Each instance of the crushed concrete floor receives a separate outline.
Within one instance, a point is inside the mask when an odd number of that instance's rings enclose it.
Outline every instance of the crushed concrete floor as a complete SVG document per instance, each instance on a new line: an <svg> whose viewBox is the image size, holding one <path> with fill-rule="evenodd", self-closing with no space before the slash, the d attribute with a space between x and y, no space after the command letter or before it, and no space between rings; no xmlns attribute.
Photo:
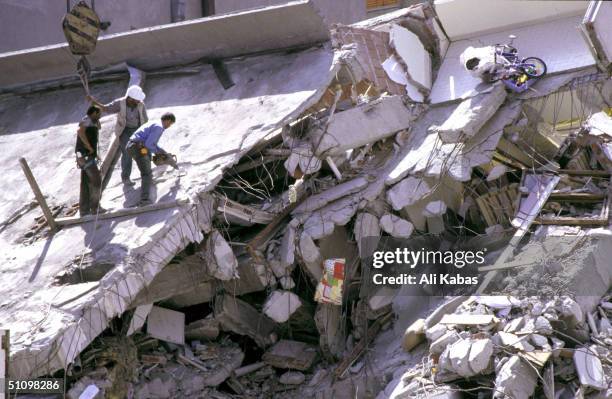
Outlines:
<svg viewBox="0 0 612 399"><path fill-rule="evenodd" d="M110 211L102 217L77 220L78 173L72 158L76 125L86 107L80 87L49 82L4 91L0 99L0 141L5 154L4 190L0 193L0 327L11 330L9 374L15 378L64 377L69 398L472 398L612 398L612 232L610 225L612 154L612 81L603 57L578 58L576 64L557 68L520 95L497 83L471 84L469 94L432 101L447 78L445 68L459 57L441 29L434 6L423 3L350 26L332 26L329 42L320 43L320 31L310 45L223 60L222 72L203 62L143 73L149 119L172 110L178 122L163 135L160 146L178 155L179 170L154 167L154 205L138 213L122 214L138 200L140 178L135 188L122 185L116 169L101 201ZM394 239L415 248L457 253L474 248L484 249L484 263L461 270L477 282L463 286L372 284L372 255ZM20 157L26 158L57 220L73 220L52 234L19 168ZM128 77L100 73L90 85L95 96L106 101L123 95ZM100 149L108 156L115 115L103 116ZM440 261L426 266L429 272L445 265ZM387 272L400 274L406 270L394 265ZM533 28L546 31L548 22Z"/></svg>

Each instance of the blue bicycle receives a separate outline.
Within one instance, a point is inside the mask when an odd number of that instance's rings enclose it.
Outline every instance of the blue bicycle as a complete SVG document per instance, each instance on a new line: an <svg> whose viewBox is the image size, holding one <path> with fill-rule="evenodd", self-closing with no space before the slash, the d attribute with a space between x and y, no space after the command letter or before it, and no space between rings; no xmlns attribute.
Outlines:
<svg viewBox="0 0 612 399"><path fill-rule="evenodd" d="M508 44L495 44L495 63L498 67L495 75L492 80L502 80L508 87L517 92L521 92L526 90L539 78L543 77L547 71L547 67L544 61L537 57L532 57L520 58L518 54L518 50L512 46L514 40L517 36L509 35L510 41Z"/></svg>

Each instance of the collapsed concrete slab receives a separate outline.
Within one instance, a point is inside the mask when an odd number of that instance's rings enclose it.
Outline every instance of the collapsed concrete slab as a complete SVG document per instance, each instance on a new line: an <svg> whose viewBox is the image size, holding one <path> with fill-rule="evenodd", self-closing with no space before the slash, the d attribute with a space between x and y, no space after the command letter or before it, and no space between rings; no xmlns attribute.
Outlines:
<svg viewBox="0 0 612 399"><path fill-rule="evenodd" d="M327 129L316 128L308 133L316 155L320 157L332 154L338 154L350 149L359 147L388 137L402 130L409 128L412 121L416 119L420 112L418 108L410 108L405 105L400 96L386 96L373 101L333 115Z"/></svg>
<svg viewBox="0 0 612 399"><path fill-rule="evenodd" d="M184 313L162 308L157 306L153 306L147 318L147 334L155 338L180 345L183 345L185 341L185 317Z"/></svg>
<svg viewBox="0 0 612 399"><path fill-rule="evenodd" d="M293 369L303 371L309 370L317 357L317 348L302 342L287 340L280 340L264 353L263 360L265 363L277 368L284 369Z"/></svg>
<svg viewBox="0 0 612 399"><path fill-rule="evenodd" d="M219 334L219 322L215 319L211 317L209 317L190 323L185 326L185 338L188 340L212 340L216 338Z"/></svg>
<svg viewBox="0 0 612 399"><path fill-rule="evenodd" d="M441 140L446 143L456 143L465 141L476 134L495 113L505 100L507 94L504 85L500 83L496 83L488 90L461 102L446 121L442 125L433 128L438 134Z"/></svg>
<svg viewBox="0 0 612 399"><path fill-rule="evenodd" d="M602 366L602 364L597 354L592 348L585 347L575 349L573 357L574 362L581 385L598 390L602 390L608 387Z"/></svg>
<svg viewBox="0 0 612 399"><path fill-rule="evenodd" d="M406 68L407 73L410 78L410 80L428 92L431 88L432 82L431 58L429 53L425 49L418 36L407 29L397 24L393 24L389 33L391 45L399 56Z"/></svg>
<svg viewBox="0 0 612 399"><path fill-rule="evenodd" d="M240 335L245 335L251 338L261 347L265 347L273 343L276 339L274 332L274 322L266 316L260 313L249 304L239 299L225 295L215 305L214 317L219 323L222 329L226 331L230 331Z"/></svg>
<svg viewBox="0 0 612 399"><path fill-rule="evenodd" d="M133 300L174 256L191 243L201 242L211 226L210 207L200 205L209 190L220 180L225 169L234 164L258 142L317 102L335 74L332 53L328 47L287 54L266 55L226 62L236 85L227 91L220 86L212 68L203 65L197 74L148 78L145 88L150 119L157 119L163 112L172 111L180 122L173 126L174 134L163 137L160 143L168 151L181 154L182 176L178 177L167 171L155 168L154 177L157 182L153 197L162 202L177 199L185 201L172 207L140 215L101 220L62 230L47 240L38 240L29 245L15 244L15 238L25 234L38 210L28 212L0 231L0 251L9 261L4 265L14 271L0 289L3 297L12 297L13 288L28 282L28 299L11 303L0 310L1 318L11 325L12 346L11 371L16 378L45 375L64 368L97 336L106 328L109 320L129 308ZM24 181L17 159L27 152L33 174L39 181L49 203L68 207L78 201L78 172L73 167L74 127L87 106L81 99L81 90L67 89L46 92L31 98L4 96L0 101L5 112L0 117L7 146L5 182L17 188L1 193L0 219L6 220L30 199L31 193ZM93 265L106 265L108 272L102 279L90 282L90 291L71 296L70 285L54 285L54 277L75 259L78 266L82 254L91 254ZM102 199L103 207L114 209L122 208L138 198L138 190L123 191L118 174L114 173ZM89 86L99 99L108 100L124 95L125 87L120 82ZM107 147L114 116L102 118L101 152ZM34 117L17 118L5 116L25 108L37 115L45 115L44 121ZM206 125L206 140L192 140L193 135ZM63 298L50 308L48 301L60 292ZM37 143L45 135L53 136L54 140L43 145ZM233 116L237 112L245 117L237 121ZM206 104L208 112L202 112L202 104ZM285 79L289 70L293 79ZM53 186L42 182L54 180ZM39 264L34 273L30 267ZM46 317L32 317L33 313Z"/></svg>

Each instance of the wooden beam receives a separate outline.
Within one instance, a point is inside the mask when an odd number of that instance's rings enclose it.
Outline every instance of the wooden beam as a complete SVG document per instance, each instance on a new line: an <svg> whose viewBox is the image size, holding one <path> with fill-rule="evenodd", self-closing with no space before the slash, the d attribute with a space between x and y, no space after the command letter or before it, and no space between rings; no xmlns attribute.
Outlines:
<svg viewBox="0 0 612 399"><path fill-rule="evenodd" d="M103 220L135 215L153 211L161 210L180 206L188 203L188 200L177 200L167 202L157 203L140 207L118 209L118 210L108 212L97 215L89 215L82 217L75 216L55 219L55 223L59 226L65 226L76 225L99 220Z"/></svg>
<svg viewBox="0 0 612 399"><path fill-rule="evenodd" d="M574 193L560 192L558 193L552 193L549 198L550 201L571 202L599 202L603 201L607 196L603 194L581 193Z"/></svg>
<svg viewBox="0 0 612 399"><path fill-rule="evenodd" d="M556 172L559 174L566 174L572 176L579 176L600 177L610 177L610 172L602 170L582 170L564 169L560 169Z"/></svg>
<svg viewBox="0 0 612 399"><path fill-rule="evenodd" d="M22 169L35 196L42 210L46 220L52 232L58 231L57 230L58 225L55 220L37 183L32 173L26 160L23 157L19 159Z"/></svg>

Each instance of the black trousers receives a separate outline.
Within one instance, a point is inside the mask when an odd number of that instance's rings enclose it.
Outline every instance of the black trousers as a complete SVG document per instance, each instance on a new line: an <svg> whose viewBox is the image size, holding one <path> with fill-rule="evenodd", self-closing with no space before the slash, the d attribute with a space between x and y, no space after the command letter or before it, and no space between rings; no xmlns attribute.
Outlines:
<svg viewBox="0 0 612 399"><path fill-rule="evenodd" d="M89 214L96 213L98 210L101 197L101 175L96 163L94 162L86 165L81 171L80 195L79 204L79 208L81 216Z"/></svg>

